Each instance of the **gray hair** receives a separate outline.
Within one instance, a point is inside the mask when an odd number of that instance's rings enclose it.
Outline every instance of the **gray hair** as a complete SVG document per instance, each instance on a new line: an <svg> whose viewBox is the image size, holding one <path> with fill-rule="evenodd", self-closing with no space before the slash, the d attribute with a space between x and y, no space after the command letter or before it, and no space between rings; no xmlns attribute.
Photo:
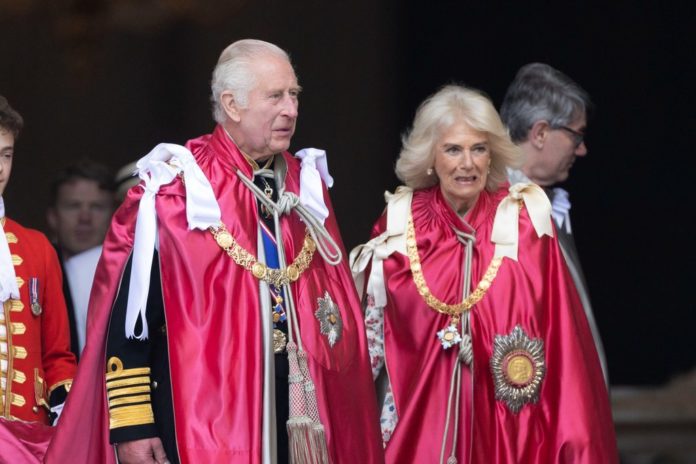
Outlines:
<svg viewBox="0 0 696 464"><path fill-rule="evenodd" d="M232 92L237 103L243 108L248 105L248 95L256 82L256 77L252 71L250 66L254 59L265 54L272 54L284 58L290 62L289 54L277 46L268 42L252 39L243 39L233 43L223 50L213 72L211 84L211 100L213 104L213 116L216 122L220 124L224 123L226 119L226 114L221 104L221 96L223 92L228 90Z"/></svg>
<svg viewBox="0 0 696 464"><path fill-rule="evenodd" d="M502 118L508 126L512 139L516 144L525 141L531 128L537 121L544 120L548 122L550 126L556 128L569 125L579 116L591 109L592 104L586 91L566 75L550 66L542 63L532 63L524 66L520 69L507 91L500 112Z"/></svg>
<svg viewBox="0 0 696 464"><path fill-rule="evenodd" d="M412 129L402 137L402 147L395 171L398 178L411 188L418 189L429 187L439 182L436 175L428 175L427 170L434 165L434 146L440 134L456 123L462 122L474 129L487 135L491 153L490 173L485 186L488 191L495 191L507 178L506 167L517 168L521 163L521 153L517 146L511 141L507 131L492 103L482 92L459 85L447 85L426 99L417 110Z"/></svg>

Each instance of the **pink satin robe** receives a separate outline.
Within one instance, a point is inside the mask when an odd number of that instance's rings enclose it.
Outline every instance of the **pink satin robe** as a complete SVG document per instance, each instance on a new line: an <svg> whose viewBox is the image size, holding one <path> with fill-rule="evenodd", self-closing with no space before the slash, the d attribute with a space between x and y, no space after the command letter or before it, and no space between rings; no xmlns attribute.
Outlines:
<svg viewBox="0 0 696 464"><path fill-rule="evenodd" d="M474 358L472 368L463 368L457 456L459 464L478 463L570 463L579 464L616 463L618 458L608 396L589 328L555 238L538 238L524 208L520 213L518 262L505 258L488 292L473 308L470 315ZM414 286L408 258L396 251L383 264L388 303L384 309L384 343L386 363L399 421L386 447L386 463L439 463L450 384L458 348L444 350L435 334L448 325L448 317L436 312L427 305ZM446 303L453 304L462 301L462 264L466 249L457 239L452 229L467 230L436 187L414 192L412 207L418 250L427 284L433 294ZM541 384L539 403L524 405L518 413L511 412L503 401L496 400L490 363L495 335L509 335L518 323L530 337L543 339L547 372ZM494 247L490 239L497 206L507 193L507 188L493 193L483 192L465 219L475 229L476 243L473 251L472 290L482 278L493 256ZM384 215L373 230L373 237L385 231ZM452 447L448 438L445 461Z"/></svg>
<svg viewBox="0 0 696 464"><path fill-rule="evenodd" d="M263 363L258 281L219 248L209 231L188 231L185 212L185 187L178 178L160 189L157 198L161 274L167 324L177 443L182 463L260 463L262 451L262 415ZM345 259L337 267L326 264L317 251L309 268L293 286L303 341L316 390L320 417L325 429L332 463L383 463L376 407L360 307ZM47 462L113 463L113 453L108 442L108 416L104 386L104 343L110 312L124 265L130 255L141 188L135 187L115 215L95 277L90 306L87 347L61 425L49 449ZM238 169L251 178L251 167L219 125L213 133L187 143L211 184L221 208L223 222L241 246L256 256L258 213L253 195L234 172ZM343 325L341 339L331 348L314 313L326 290L340 309ZM289 263L299 254L306 230L295 213L282 216L283 239ZM299 193L299 161L286 152L282 154L288 165L286 191ZM334 239L343 248L326 189L323 194L331 212L325 226ZM79 444L72 441L75 436L81 436Z"/></svg>

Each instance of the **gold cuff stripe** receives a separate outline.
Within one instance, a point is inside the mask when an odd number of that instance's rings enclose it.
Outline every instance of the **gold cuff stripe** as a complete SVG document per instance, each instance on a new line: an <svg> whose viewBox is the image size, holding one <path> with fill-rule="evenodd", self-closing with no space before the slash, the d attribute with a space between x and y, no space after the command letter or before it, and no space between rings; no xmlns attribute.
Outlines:
<svg viewBox="0 0 696 464"><path fill-rule="evenodd" d="M55 383L56 384L52 385L48 390L48 392L49 398L52 392L56 389L61 386L65 386L66 392L69 392L73 382L72 378Z"/></svg>
<svg viewBox="0 0 696 464"><path fill-rule="evenodd" d="M14 357L18 359L25 359L27 356L27 352L25 348L20 346L16 346L12 347L14 351Z"/></svg>
<svg viewBox="0 0 696 464"><path fill-rule="evenodd" d="M14 266L18 266L22 264L23 263L23 259L21 256L13 254L12 256L11 254L11 259Z"/></svg>
<svg viewBox="0 0 696 464"><path fill-rule="evenodd" d="M150 403L152 397L148 394L145 395L129 396L117 398L109 400L109 408L112 408L116 406L125 405L129 405L139 403Z"/></svg>
<svg viewBox="0 0 696 464"><path fill-rule="evenodd" d="M111 399L122 396L132 394L148 393L149 394L151 390L149 385L144 385L140 386L120 388L109 391L109 398Z"/></svg>
<svg viewBox="0 0 696 464"><path fill-rule="evenodd" d="M12 323L11 324L11 331L13 335L21 335L25 333L26 331L26 325L20 322L14 322Z"/></svg>
<svg viewBox="0 0 696 464"><path fill-rule="evenodd" d="M106 386L107 390L114 389L126 386L150 384L150 379L146 376L142 377L134 377L123 379L115 380L111 380L106 382Z"/></svg>
<svg viewBox="0 0 696 464"><path fill-rule="evenodd" d="M106 378L107 382L114 379L125 377L138 376L142 376L144 375L149 376L150 372L150 367L146 367L142 368L125 369L114 371L106 371Z"/></svg>
<svg viewBox="0 0 696 464"><path fill-rule="evenodd" d="M18 241L17 237L14 233L10 232L6 232L5 234L8 243L18 243Z"/></svg>
<svg viewBox="0 0 696 464"><path fill-rule="evenodd" d="M155 423L151 405L149 404L142 404L140 405L132 405L114 408L109 410L110 418L110 429L129 426L151 424Z"/></svg>

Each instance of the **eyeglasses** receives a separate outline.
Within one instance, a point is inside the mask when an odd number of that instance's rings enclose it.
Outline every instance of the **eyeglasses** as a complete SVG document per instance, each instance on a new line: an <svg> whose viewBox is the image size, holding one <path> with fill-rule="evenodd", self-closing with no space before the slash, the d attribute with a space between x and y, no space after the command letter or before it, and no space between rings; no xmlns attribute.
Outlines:
<svg viewBox="0 0 696 464"><path fill-rule="evenodd" d="M559 126L555 128L567 131L572 137L575 148L578 148L584 141L585 134L584 134L566 126Z"/></svg>

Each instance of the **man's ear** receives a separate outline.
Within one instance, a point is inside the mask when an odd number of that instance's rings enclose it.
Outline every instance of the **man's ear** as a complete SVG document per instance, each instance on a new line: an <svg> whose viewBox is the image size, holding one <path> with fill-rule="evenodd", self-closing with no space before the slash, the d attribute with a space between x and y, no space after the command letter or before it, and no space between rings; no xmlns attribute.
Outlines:
<svg viewBox="0 0 696 464"><path fill-rule="evenodd" d="M549 124L546 120L540 120L535 122L529 132L529 137L528 139L533 146L539 150L543 148L545 142L551 128Z"/></svg>
<svg viewBox="0 0 696 464"><path fill-rule="evenodd" d="M232 91L227 90L223 91L220 97L221 106L229 119L236 123L240 122L241 119L240 108L232 92Z"/></svg>

